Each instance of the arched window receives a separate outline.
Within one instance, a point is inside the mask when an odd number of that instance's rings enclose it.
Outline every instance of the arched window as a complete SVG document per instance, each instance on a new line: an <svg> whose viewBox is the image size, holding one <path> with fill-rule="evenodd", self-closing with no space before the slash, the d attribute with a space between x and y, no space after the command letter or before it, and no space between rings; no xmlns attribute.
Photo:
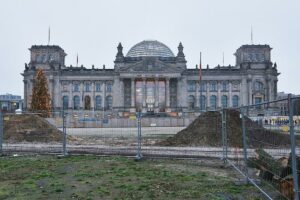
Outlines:
<svg viewBox="0 0 300 200"><path fill-rule="evenodd" d="M228 99L226 95L223 95L221 98L222 107L225 108L229 107L228 106Z"/></svg>
<svg viewBox="0 0 300 200"><path fill-rule="evenodd" d="M63 108L64 110L68 109L69 100L68 96L63 96Z"/></svg>
<svg viewBox="0 0 300 200"><path fill-rule="evenodd" d="M113 101L112 95L111 97L110 95L106 97L106 108L108 109L112 109Z"/></svg>
<svg viewBox="0 0 300 200"><path fill-rule="evenodd" d="M255 91L262 91L263 89L263 83L262 83L258 81L257 81L254 83L254 87Z"/></svg>
<svg viewBox="0 0 300 200"><path fill-rule="evenodd" d="M72 107L76 110L78 110L80 107L80 97L78 96L74 96L73 99L73 103L74 107Z"/></svg>
<svg viewBox="0 0 300 200"><path fill-rule="evenodd" d="M216 109L217 105L217 97L214 95L213 94L210 98L210 107L214 109Z"/></svg>
<svg viewBox="0 0 300 200"><path fill-rule="evenodd" d="M194 109L195 105L195 97L193 95L189 95L191 96L188 96L188 105L189 109Z"/></svg>
<svg viewBox="0 0 300 200"><path fill-rule="evenodd" d="M91 100L90 96L85 96L84 101L84 106L85 110L90 110L91 108Z"/></svg>
<svg viewBox="0 0 300 200"><path fill-rule="evenodd" d="M203 94L200 99L199 106L200 104L200 110L205 110L206 108L206 98Z"/></svg>
<svg viewBox="0 0 300 200"><path fill-rule="evenodd" d="M96 110L100 110L102 105L102 97L100 96L96 96L95 103L95 108Z"/></svg>
<svg viewBox="0 0 300 200"><path fill-rule="evenodd" d="M239 97L236 95L235 94L232 98L232 106L234 107L238 107L239 105Z"/></svg>

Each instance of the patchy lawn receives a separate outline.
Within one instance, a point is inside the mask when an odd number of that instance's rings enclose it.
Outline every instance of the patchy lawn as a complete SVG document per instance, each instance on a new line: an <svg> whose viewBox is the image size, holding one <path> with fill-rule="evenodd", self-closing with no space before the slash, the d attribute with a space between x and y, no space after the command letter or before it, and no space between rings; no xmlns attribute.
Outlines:
<svg viewBox="0 0 300 200"><path fill-rule="evenodd" d="M236 173L230 168L223 167L221 161L208 159L204 160L187 160L147 159L136 163L133 158L120 157L74 156L59 159L54 156L26 156L24 157L4 157L0 158L0 199L113 199L138 199L205 199L263 199L259 192L253 187L249 185L236 185L235 182L237 180Z"/></svg>

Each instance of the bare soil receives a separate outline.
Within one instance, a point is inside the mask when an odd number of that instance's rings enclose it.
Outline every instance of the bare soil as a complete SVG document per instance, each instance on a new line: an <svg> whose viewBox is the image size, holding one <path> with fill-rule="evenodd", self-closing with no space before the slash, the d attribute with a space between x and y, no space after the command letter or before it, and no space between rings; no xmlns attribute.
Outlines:
<svg viewBox="0 0 300 200"><path fill-rule="evenodd" d="M4 140L7 142L57 142L62 141L62 132L48 122L43 118L37 115L6 115L4 118Z"/></svg>
<svg viewBox="0 0 300 200"><path fill-rule="evenodd" d="M222 146L222 136L221 129L222 125L220 112L214 111L210 111L205 113L204 113L197 118L186 128L179 132L174 136L170 137L163 141L158 143L158 144L166 146ZM248 147L252 148L265 147L285 147L290 146L290 135L281 133L273 131L266 129L259 125L257 123L246 117L245 121L247 136L247 143ZM226 129L228 140L228 145L232 147L242 147L242 121L240 117L240 112L229 108L226 112ZM299 144L299 135L297 138Z"/></svg>

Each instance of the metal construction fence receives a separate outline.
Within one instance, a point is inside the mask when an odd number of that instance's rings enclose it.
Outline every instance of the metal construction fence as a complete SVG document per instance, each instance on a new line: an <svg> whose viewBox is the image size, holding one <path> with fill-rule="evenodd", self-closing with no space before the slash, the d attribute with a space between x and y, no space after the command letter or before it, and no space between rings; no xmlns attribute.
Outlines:
<svg viewBox="0 0 300 200"><path fill-rule="evenodd" d="M135 156L137 160L146 157L198 158L202 157L212 157L222 159L226 165L231 166L245 177L245 182L255 185L269 200L278 195L285 199L299 199L298 181L300 172L297 162L300 151L299 147L300 141L300 122L299 113L295 113L295 103L300 97L288 97L290 98L231 109L224 108L199 114L189 113L180 116L166 117L144 116L137 112L135 116L106 119L99 117L92 117L85 113L78 111L65 111L45 113L26 113L18 114L0 113L0 155L38 153L36 154L61 154L65 156L69 154L90 154ZM279 103L288 105L288 116L284 116L281 112L275 111Z"/></svg>
<svg viewBox="0 0 300 200"><path fill-rule="evenodd" d="M290 96L286 99L269 102L260 103L253 105L241 107L237 110L240 116L230 114L228 110L222 109L222 119L223 157L224 161L230 164L240 173L245 177L245 181L252 184L256 187L264 194L267 199L272 199L275 192L283 199L299 199L299 189L298 184L300 172L297 166L297 162L300 151L299 146L300 142L299 129L299 116L293 114L295 106L294 102L300 98ZM288 105L289 116L283 116L273 111L272 115L259 115L255 117L251 117L251 113L274 108L277 103ZM239 127L235 126L238 121ZM239 117L240 119L234 119Z"/></svg>

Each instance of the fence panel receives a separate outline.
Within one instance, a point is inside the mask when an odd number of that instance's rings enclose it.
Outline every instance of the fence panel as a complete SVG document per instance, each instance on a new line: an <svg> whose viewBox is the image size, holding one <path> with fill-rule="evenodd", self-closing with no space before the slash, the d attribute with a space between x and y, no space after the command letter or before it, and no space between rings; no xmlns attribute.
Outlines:
<svg viewBox="0 0 300 200"><path fill-rule="evenodd" d="M181 116L169 117L142 117L142 154L145 156L172 157L180 158L181 157L189 158L206 157L216 157L220 158L222 154L221 139L221 115L219 111L212 111L210 112L204 113L199 116L199 113L189 113Z"/></svg>
<svg viewBox="0 0 300 200"><path fill-rule="evenodd" d="M54 119L62 122L62 112L54 112L44 113L40 112L36 113L26 113L19 114L7 113L3 114L3 131L2 150L3 154L23 154L27 153L50 154L61 154L62 152L63 132L56 127L53 123Z"/></svg>
<svg viewBox="0 0 300 200"><path fill-rule="evenodd" d="M265 103L260 103L253 105L239 108L235 116L227 113L226 118L226 128L228 148L227 161L236 169L246 177L245 181L252 183L270 199L275 197L279 197L283 199L298 199L297 195L298 187L294 181L298 179L299 170L293 170L293 163L296 159L296 155L299 155L299 149L294 147L300 143L300 138L297 134L299 125L299 117L292 114L289 116L279 110L277 105L291 105L288 99ZM234 121L230 118L236 118ZM293 136L296 131L296 137ZM295 124L295 130L293 127Z"/></svg>
<svg viewBox="0 0 300 200"><path fill-rule="evenodd" d="M112 117L105 115L102 113L93 113L82 111L74 111L70 110L66 112L66 123L67 143L67 151L71 153L80 154L88 153L97 154L106 154L129 155L135 155L137 146L137 121L136 116L124 117Z"/></svg>

